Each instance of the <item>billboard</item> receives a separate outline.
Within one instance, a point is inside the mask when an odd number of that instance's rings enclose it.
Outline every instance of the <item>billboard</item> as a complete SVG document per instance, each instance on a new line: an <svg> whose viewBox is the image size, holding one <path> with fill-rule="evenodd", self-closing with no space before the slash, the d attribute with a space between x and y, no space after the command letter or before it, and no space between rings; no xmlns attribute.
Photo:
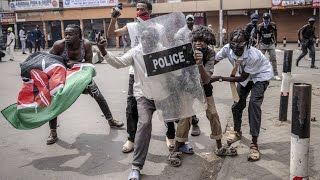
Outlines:
<svg viewBox="0 0 320 180"><path fill-rule="evenodd" d="M21 11L28 10L45 9L52 9L59 8L59 0L12 0L14 1L10 2L10 7L11 11Z"/></svg>
<svg viewBox="0 0 320 180"><path fill-rule="evenodd" d="M114 6L118 4L118 0L63 0L63 7L66 8L75 8L92 7L97 7L110 6Z"/></svg>
<svg viewBox="0 0 320 180"><path fill-rule="evenodd" d="M301 8L316 8L320 7L320 0L271 0L272 5L272 9L284 9Z"/></svg>
<svg viewBox="0 0 320 180"><path fill-rule="evenodd" d="M272 9L285 9L302 8L314 8L319 7L319 4L320 0L271 0Z"/></svg>
<svg viewBox="0 0 320 180"><path fill-rule="evenodd" d="M15 13L7 12L9 13L1 13L0 11L0 24L15 24L16 18Z"/></svg>

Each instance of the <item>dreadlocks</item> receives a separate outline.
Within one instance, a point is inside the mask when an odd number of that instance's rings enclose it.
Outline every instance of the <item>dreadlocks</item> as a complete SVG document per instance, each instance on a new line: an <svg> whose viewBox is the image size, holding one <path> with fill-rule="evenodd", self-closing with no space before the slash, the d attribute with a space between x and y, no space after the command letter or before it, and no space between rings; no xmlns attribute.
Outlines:
<svg viewBox="0 0 320 180"><path fill-rule="evenodd" d="M81 26L79 26L75 24L69 24L66 28L66 29L69 28L75 29L78 34L79 34L81 40L82 36L82 31L80 27Z"/></svg>
<svg viewBox="0 0 320 180"><path fill-rule="evenodd" d="M244 37L247 44L247 48L249 48L250 45L249 40L250 42L250 37L249 33L245 30L240 28L241 29L238 29L234 31L230 34L230 42L233 41L233 40L236 36L238 39L241 35L242 36Z"/></svg>
<svg viewBox="0 0 320 180"><path fill-rule="evenodd" d="M192 31L191 36L192 36L191 38L192 42L194 42L198 40L199 40L203 41L209 45L209 44L214 45L216 44L215 36L214 35L210 29L208 27L200 25L200 26L197 27Z"/></svg>

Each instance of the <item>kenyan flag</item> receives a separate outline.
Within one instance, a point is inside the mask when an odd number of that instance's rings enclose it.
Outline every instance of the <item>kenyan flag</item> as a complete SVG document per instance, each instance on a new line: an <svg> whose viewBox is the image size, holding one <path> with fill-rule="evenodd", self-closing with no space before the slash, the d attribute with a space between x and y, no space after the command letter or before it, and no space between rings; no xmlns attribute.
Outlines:
<svg viewBox="0 0 320 180"><path fill-rule="evenodd" d="M33 54L27 58L25 62L21 63L21 76L23 81L23 85L18 97L18 102L9 106L3 110L1 112L8 121L17 129L31 129L36 128L46 123L60 114L70 107L80 95L95 75L95 70L93 65L84 63L74 65L71 69L67 69L62 58L57 56L42 52L38 52Z"/></svg>

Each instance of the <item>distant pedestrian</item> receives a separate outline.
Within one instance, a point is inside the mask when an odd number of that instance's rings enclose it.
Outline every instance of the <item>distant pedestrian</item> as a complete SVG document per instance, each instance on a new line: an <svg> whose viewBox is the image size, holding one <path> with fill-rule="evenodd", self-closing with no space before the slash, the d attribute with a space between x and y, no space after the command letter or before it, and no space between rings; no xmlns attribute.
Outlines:
<svg viewBox="0 0 320 180"><path fill-rule="evenodd" d="M36 25L36 29L33 30L33 40L35 48L35 51L33 52L40 51L41 42L42 34L41 30L40 29L39 25Z"/></svg>
<svg viewBox="0 0 320 180"><path fill-rule="evenodd" d="M29 53L32 53L33 43L33 36L31 31L27 31L27 35L26 44L29 50Z"/></svg>
<svg viewBox="0 0 320 180"><path fill-rule="evenodd" d="M48 44L48 48L52 47L53 43L52 45L52 37L51 32L48 32L47 36Z"/></svg>
<svg viewBox="0 0 320 180"><path fill-rule="evenodd" d="M7 35L7 45L6 43L7 47L6 50L8 55L10 59L8 60L14 61L14 54L15 40L15 36L13 32L11 31L13 31L12 27L9 27L7 30L8 34Z"/></svg>
<svg viewBox="0 0 320 180"><path fill-rule="evenodd" d="M26 41L27 37L25 32L25 28L23 27L22 27L19 32L19 35L21 44L22 54L27 54L25 53L26 45Z"/></svg>
<svg viewBox="0 0 320 180"><path fill-rule="evenodd" d="M126 48L128 44L127 41L127 36L125 35L122 36L123 49L123 53L126 53Z"/></svg>
<svg viewBox="0 0 320 180"><path fill-rule="evenodd" d="M41 41L41 46L44 51L45 48L45 36L46 35L42 34Z"/></svg>
<svg viewBox="0 0 320 180"><path fill-rule="evenodd" d="M311 68L317 69L319 68L315 66L315 52L314 41L312 40L316 39L315 32L315 28L314 26L315 20L314 18L310 18L308 22L308 23L298 30L298 38L301 43L302 54L300 55L296 61L296 66L299 66L299 62L306 54L307 56L308 50L306 49L309 49L311 58ZM302 34L302 39L301 37Z"/></svg>
<svg viewBox="0 0 320 180"><path fill-rule="evenodd" d="M276 54L275 50L277 45L277 28L276 23L272 22L271 21L271 17L269 13L264 13L263 16L263 22L258 25L257 38L257 47L263 52L261 53L265 54L267 50L270 57L271 58L269 58L273 68L274 77L272 78L275 80L279 81L282 79L278 76L277 63Z"/></svg>

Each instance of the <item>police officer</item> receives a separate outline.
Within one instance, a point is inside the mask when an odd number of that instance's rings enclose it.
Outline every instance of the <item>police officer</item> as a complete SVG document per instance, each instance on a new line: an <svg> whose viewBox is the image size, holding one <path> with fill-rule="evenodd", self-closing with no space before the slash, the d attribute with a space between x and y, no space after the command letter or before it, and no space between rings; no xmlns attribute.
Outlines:
<svg viewBox="0 0 320 180"><path fill-rule="evenodd" d="M250 18L251 22L246 25L245 29L250 36L250 45L254 46L256 44L257 36L257 24L259 17L259 15L255 13L254 13L252 14L251 14Z"/></svg>
<svg viewBox="0 0 320 180"><path fill-rule="evenodd" d="M311 68L317 69L319 68L315 66L315 50L314 43L313 39L316 39L315 32L315 26L314 28L315 19L311 17L308 21L309 23L305 25L301 28L298 31L298 38L301 43L302 54L300 55L296 61L296 66L300 65L299 64L299 61L308 53L307 49L309 49L311 57ZM302 34L302 39L301 37Z"/></svg>
<svg viewBox="0 0 320 180"><path fill-rule="evenodd" d="M266 51L268 51L270 58L269 58L271 62L273 69L274 76L273 79L278 81L282 79L278 76L277 65L276 55L275 48L277 45L277 28L276 23L272 22L271 21L271 17L269 13L264 13L263 16L263 22L258 25L257 38L257 47L261 50L264 55Z"/></svg>

